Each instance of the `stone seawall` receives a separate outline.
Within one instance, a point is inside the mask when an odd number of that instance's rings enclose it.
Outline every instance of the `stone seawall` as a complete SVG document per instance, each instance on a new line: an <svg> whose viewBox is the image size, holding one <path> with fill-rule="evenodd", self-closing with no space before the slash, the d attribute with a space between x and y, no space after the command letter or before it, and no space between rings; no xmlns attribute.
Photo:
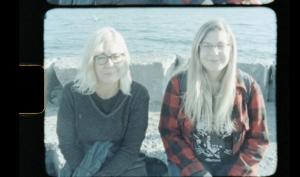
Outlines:
<svg viewBox="0 0 300 177"><path fill-rule="evenodd" d="M150 95L150 110L155 111L159 111L157 105L160 105L163 97L165 86L173 73L177 70L173 63L168 66L164 66L160 63L156 62L149 64L132 64L130 68L131 68L132 77L135 81L139 82L145 86L148 90ZM75 63L70 64L66 64L66 62L54 62L44 70L47 78L46 89L46 98L52 105L57 105L63 86L74 78L77 72L78 67ZM263 93L264 98L266 102L275 102L276 94L275 82L276 78L276 65L265 65L257 63L252 64L244 63L238 63L238 67L242 70L248 73L253 76L260 86Z"/></svg>

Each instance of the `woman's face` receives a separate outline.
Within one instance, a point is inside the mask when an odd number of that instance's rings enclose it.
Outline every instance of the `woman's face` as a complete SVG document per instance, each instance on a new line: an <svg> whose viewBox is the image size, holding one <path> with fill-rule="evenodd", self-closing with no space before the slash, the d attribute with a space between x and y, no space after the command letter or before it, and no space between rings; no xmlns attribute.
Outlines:
<svg viewBox="0 0 300 177"><path fill-rule="evenodd" d="M94 57L93 57L96 76L99 83L112 84L113 84L119 81L122 75L125 74L125 60L126 55L124 51L124 50L117 45L111 44L113 45L105 45L105 44L100 47L96 48Z"/></svg>
<svg viewBox="0 0 300 177"><path fill-rule="evenodd" d="M228 63L230 58L231 48L232 44L229 42L229 38L227 34L224 30L211 30L213 31L209 31L203 41L200 45L200 60L206 70L209 71L215 72L219 72L225 68Z"/></svg>

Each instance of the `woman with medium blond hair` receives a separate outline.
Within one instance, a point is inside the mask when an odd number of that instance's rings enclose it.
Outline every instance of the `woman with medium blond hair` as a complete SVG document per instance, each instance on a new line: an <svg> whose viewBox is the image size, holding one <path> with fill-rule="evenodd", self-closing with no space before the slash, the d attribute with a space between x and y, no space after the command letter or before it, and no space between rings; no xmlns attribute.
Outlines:
<svg viewBox="0 0 300 177"><path fill-rule="evenodd" d="M195 36L192 48L191 56L186 70L174 76L170 81L165 92L160 118L159 129L168 159L169 165L169 170L172 176L257 176L257 167L268 145L268 132L266 122L266 114L264 100L259 86L255 80L249 75L243 72L237 68L237 48L234 36L230 28L225 22L218 20L212 20L203 24Z"/></svg>
<svg viewBox="0 0 300 177"><path fill-rule="evenodd" d="M66 161L66 164L59 176L71 176L75 177L80 176L146 176L146 169L144 159L144 155L140 153L140 148L145 135L148 122L148 114L149 94L145 87L138 83L132 80L129 68L130 58L128 50L124 39L120 33L111 27L105 27L95 32L88 42L83 57L82 64L74 81L70 82L64 87L58 113L57 126L57 133L59 142L59 146Z"/></svg>

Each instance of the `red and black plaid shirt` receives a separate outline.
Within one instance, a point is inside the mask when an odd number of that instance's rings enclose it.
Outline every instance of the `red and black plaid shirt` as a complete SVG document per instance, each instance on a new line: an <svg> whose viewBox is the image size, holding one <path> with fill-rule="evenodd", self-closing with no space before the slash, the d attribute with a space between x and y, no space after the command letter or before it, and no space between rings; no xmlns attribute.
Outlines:
<svg viewBox="0 0 300 177"><path fill-rule="evenodd" d="M233 164L228 173L228 176L256 176L258 163L262 159L269 142L266 121L266 112L263 97L259 86L255 80L251 84L251 91L248 106L244 98L247 90L244 83L241 79L237 79L236 94L233 111L233 118L236 122L237 128L236 134L238 135L233 138L233 154L238 156L237 161ZM191 135L194 127L188 117L182 112L180 110L182 103L182 96L180 92L180 77L186 73L182 73L173 77L167 86L163 102L159 126L159 129L168 159L171 162L175 164L179 167L182 176L191 176L192 174L201 172L205 169L202 163L197 158L192 148Z"/></svg>

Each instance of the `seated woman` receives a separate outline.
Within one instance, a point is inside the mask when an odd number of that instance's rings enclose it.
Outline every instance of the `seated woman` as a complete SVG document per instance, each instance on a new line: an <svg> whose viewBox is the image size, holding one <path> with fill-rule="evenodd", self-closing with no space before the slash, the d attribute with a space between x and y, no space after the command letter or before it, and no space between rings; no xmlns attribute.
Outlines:
<svg viewBox="0 0 300 177"><path fill-rule="evenodd" d="M228 25L221 21L216 20L207 22L200 28L194 40L190 59L186 70L173 76L167 87L164 97L159 125L159 129L168 159L171 176L257 176L257 170L258 164L262 159L269 142L268 133L266 122L266 113L264 101L260 88L256 81L249 75L237 69L237 50L235 38L231 30Z"/></svg>
<svg viewBox="0 0 300 177"><path fill-rule="evenodd" d="M112 28L107 27L97 31L92 37L86 47L82 64L74 81L70 82L64 87L58 113L57 126L57 133L59 141L59 146L66 161L66 168L62 169L69 169L71 175L82 174L83 170L90 176L146 176L146 170L143 156L140 152L140 148L145 136L145 132L148 124L148 114L149 94L145 87L138 83L132 80L129 68L130 58L126 44L121 34Z"/></svg>

